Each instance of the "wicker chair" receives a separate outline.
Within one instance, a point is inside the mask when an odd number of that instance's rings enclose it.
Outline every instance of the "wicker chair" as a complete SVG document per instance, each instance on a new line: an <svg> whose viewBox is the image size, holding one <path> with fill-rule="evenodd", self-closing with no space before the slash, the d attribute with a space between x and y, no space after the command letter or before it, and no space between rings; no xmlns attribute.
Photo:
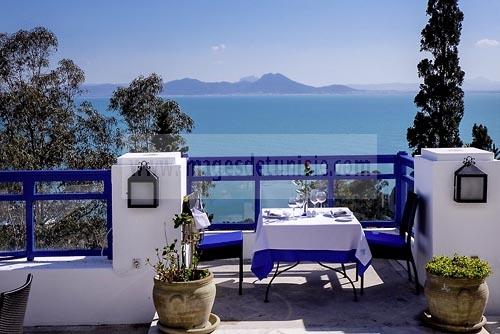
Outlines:
<svg viewBox="0 0 500 334"><path fill-rule="evenodd" d="M23 325L32 279L32 274L28 274L26 282L23 286L13 290L1 293L0 296L0 333L5 334L14 334L23 333Z"/></svg>

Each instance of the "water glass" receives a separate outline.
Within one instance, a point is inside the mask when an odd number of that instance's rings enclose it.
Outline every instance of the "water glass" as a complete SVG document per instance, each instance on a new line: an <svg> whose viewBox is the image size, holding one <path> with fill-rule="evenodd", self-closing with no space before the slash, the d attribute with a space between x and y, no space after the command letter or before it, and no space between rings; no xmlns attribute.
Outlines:
<svg viewBox="0 0 500 334"><path fill-rule="evenodd" d="M295 217L295 213L294 212L297 207L296 197L292 197L288 199L288 204L289 208L293 209L292 210L292 218Z"/></svg>
<svg viewBox="0 0 500 334"><path fill-rule="evenodd" d="M324 191L318 191L316 195L317 199L320 204L320 207L322 207L324 202L326 201L326 192Z"/></svg>
<svg viewBox="0 0 500 334"><path fill-rule="evenodd" d="M306 200L306 197L303 195L298 195L296 198L296 203L298 208L303 208L305 204Z"/></svg>
<svg viewBox="0 0 500 334"><path fill-rule="evenodd" d="M315 209L318 202L317 195L318 191L317 189L313 189L311 192L309 199L313 205L314 207Z"/></svg>

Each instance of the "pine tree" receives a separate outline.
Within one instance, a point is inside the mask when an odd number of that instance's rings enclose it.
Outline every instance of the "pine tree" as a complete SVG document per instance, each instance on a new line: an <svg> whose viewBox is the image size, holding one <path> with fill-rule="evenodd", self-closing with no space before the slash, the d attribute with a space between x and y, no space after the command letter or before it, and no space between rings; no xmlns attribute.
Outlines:
<svg viewBox="0 0 500 334"><path fill-rule="evenodd" d="M464 113L463 92L461 88L464 77L464 72L459 65L458 48L461 33L462 23L464 16L458 5L458 0L429 0L427 10L429 20L422 32L421 51L429 52L433 59L423 59L418 65L418 76L423 79L420 89L414 100L416 106L421 110L417 112L412 127L408 128L407 137L409 145L413 150L413 154L420 154L420 149L427 147L462 147L462 142L459 135L459 126Z"/></svg>
<svg viewBox="0 0 500 334"><path fill-rule="evenodd" d="M473 147L489 151L494 153L495 158L500 158L500 151L493 142L493 141L489 134L488 135L488 130L486 126L479 124L474 123L472 130L472 141L470 146Z"/></svg>

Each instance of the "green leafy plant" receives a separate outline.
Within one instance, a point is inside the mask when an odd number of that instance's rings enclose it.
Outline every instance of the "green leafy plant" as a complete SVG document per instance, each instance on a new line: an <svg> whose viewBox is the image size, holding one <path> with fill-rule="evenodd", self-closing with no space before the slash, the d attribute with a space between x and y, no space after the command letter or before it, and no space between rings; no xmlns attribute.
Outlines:
<svg viewBox="0 0 500 334"><path fill-rule="evenodd" d="M461 256L456 253L453 257L443 256L434 256L426 265L426 270L433 275L452 278L484 279L492 273L491 268L488 262L475 257Z"/></svg>
<svg viewBox="0 0 500 334"><path fill-rule="evenodd" d="M195 225L189 206L189 200L187 196L183 200L183 209L181 213L175 215L173 219L174 227L182 229L182 237L180 251L177 246L177 239L171 244L164 246L162 250L156 248L156 261L154 264L148 257L146 261L155 271L159 280L165 282L185 282L206 278L209 274L208 270L198 270L199 255L197 251L197 247L200 241L201 236Z"/></svg>
<svg viewBox="0 0 500 334"><path fill-rule="evenodd" d="M310 194L312 190L316 188L316 185L314 181L309 181L306 179L303 179L299 180L293 180L292 182L296 187L297 185L297 193L302 196L306 199L308 199ZM315 173L311 166L311 162L307 159L304 163L304 175L307 176L311 176Z"/></svg>

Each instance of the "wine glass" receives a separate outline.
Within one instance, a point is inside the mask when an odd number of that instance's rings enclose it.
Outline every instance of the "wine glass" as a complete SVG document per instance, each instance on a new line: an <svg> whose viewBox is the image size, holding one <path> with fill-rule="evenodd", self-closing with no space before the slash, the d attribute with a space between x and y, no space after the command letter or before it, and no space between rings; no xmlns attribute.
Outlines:
<svg viewBox="0 0 500 334"><path fill-rule="evenodd" d="M315 209L318 202L318 200L317 195L318 191L317 189L313 189L311 192L310 197L311 198L309 198L314 207Z"/></svg>
<svg viewBox="0 0 500 334"><path fill-rule="evenodd" d="M296 200L297 208L301 208L305 205L306 199L306 198L303 194L299 194L298 196L297 194Z"/></svg>
<svg viewBox="0 0 500 334"><path fill-rule="evenodd" d="M294 212L297 207L296 197L290 197L288 200L288 207L292 209L292 218L295 217L295 213Z"/></svg>
<svg viewBox="0 0 500 334"><path fill-rule="evenodd" d="M320 207L322 207L324 202L326 201L326 192L324 191L318 191L316 195L317 199L317 200L320 204Z"/></svg>

